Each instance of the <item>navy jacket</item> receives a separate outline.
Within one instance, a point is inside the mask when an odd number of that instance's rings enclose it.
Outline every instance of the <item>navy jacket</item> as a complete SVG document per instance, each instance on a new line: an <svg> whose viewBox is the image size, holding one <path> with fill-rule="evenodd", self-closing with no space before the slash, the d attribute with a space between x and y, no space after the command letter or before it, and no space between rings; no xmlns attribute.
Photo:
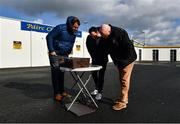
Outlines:
<svg viewBox="0 0 180 124"><path fill-rule="evenodd" d="M111 27L111 33L108 39L110 41L109 44L109 50L108 50L113 61L115 65L116 65L120 68L123 68L136 60L137 56L135 51L134 46L132 42L129 38L128 34L124 29L116 27L110 25Z"/></svg>
<svg viewBox="0 0 180 124"><path fill-rule="evenodd" d="M71 53L75 40L76 36L70 29L70 21L75 17L71 16L67 18L67 20L66 24L62 24L58 25L57 26L53 28L53 30L49 32L46 38L48 48L49 52L55 51L58 55L67 55Z"/></svg>

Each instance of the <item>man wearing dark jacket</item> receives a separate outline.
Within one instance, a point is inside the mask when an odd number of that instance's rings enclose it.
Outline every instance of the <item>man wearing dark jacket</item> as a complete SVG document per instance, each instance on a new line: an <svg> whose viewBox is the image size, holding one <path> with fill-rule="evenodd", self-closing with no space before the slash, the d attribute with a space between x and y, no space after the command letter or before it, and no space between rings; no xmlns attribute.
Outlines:
<svg viewBox="0 0 180 124"><path fill-rule="evenodd" d="M101 24L100 32L103 38L104 38L109 41L109 48L108 52L109 52L111 57L119 72L119 76L121 85L120 98L119 100L115 102L115 105L113 105L113 109L116 110L120 110L127 107L128 101L128 92L129 90L131 73L133 68L134 62L136 60L137 56L135 51L134 46L129 37L127 33L124 29L112 26L107 24L103 24L102 26Z"/></svg>
<svg viewBox="0 0 180 124"><path fill-rule="evenodd" d="M100 35L97 27L91 27L89 30L89 34L86 40L86 45L89 53L92 59L92 64L94 65L98 65L102 66L102 68L98 73L97 71L93 72L92 73L93 78L95 83L95 89L91 94L96 96L96 100L101 100L102 96L102 93L104 81L104 77L107 64L108 60L107 46L105 46L106 44L103 40L103 43L101 39L99 36Z"/></svg>
<svg viewBox="0 0 180 124"><path fill-rule="evenodd" d="M51 75L54 92L54 99L58 101L61 101L63 97L67 96L68 95L64 90L64 72L60 71L60 66L59 59L62 58L67 57L71 52L75 41L76 35L76 33L80 25L80 22L78 18L73 16L69 16L67 19L66 24L61 24L56 26L53 30L49 32L46 38L49 52L49 57L51 68Z"/></svg>

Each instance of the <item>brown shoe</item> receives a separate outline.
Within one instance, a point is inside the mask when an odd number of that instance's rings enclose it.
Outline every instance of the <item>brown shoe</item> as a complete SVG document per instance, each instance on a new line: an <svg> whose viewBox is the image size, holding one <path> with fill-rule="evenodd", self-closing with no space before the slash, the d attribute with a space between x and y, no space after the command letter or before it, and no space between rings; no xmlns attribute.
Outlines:
<svg viewBox="0 0 180 124"><path fill-rule="evenodd" d="M72 96L68 93L64 91L62 94L63 97L70 97Z"/></svg>
<svg viewBox="0 0 180 124"><path fill-rule="evenodd" d="M118 100L117 100L113 103L115 104L119 104L117 103L122 102L126 104L128 104L128 102L123 102L124 101Z"/></svg>
<svg viewBox="0 0 180 124"><path fill-rule="evenodd" d="M121 110L127 107L126 103L120 102L116 103L113 107L113 110Z"/></svg>
<svg viewBox="0 0 180 124"><path fill-rule="evenodd" d="M63 97L61 94L56 94L54 98L54 100L59 101L61 101Z"/></svg>

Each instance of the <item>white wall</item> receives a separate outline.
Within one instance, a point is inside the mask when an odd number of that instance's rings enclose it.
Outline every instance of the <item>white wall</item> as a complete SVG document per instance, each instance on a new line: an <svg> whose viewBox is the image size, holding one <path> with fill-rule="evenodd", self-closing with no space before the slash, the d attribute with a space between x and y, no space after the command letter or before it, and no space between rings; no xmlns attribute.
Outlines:
<svg viewBox="0 0 180 124"><path fill-rule="evenodd" d="M142 49L142 61L152 61L153 60L152 57L152 49Z"/></svg>
<svg viewBox="0 0 180 124"><path fill-rule="evenodd" d="M83 56L86 58L90 58L90 55L87 49L86 42L87 36L90 34L86 32L83 32L83 36L82 34L83 38L82 36L83 40Z"/></svg>
<svg viewBox="0 0 180 124"><path fill-rule="evenodd" d="M135 52L136 50L137 57L136 61L139 61L139 49L142 49L140 48L135 47Z"/></svg>
<svg viewBox="0 0 180 124"><path fill-rule="evenodd" d="M176 58L177 56L177 61L180 61L180 48L142 48L142 61L153 61L153 50L159 50L159 61L170 61L170 50L174 50L173 49L177 50L177 54Z"/></svg>
<svg viewBox="0 0 180 124"><path fill-rule="evenodd" d="M25 32L20 30L21 25L20 21L6 19L2 18L1 21L1 36L2 38L1 43L2 47L1 52L2 52L1 57L1 64L0 68L17 67L30 67L30 32ZM20 49L14 49L13 46L13 41L21 41L22 43L22 48Z"/></svg>
<svg viewBox="0 0 180 124"><path fill-rule="evenodd" d="M74 53L70 56L75 57L83 57L84 50L83 46L84 46L83 38L81 37L76 37L76 38L73 48L72 53Z"/></svg>
<svg viewBox="0 0 180 124"><path fill-rule="evenodd" d="M31 31L27 31L21 30L21 21L19 20L15 20L11 19L3 18L0 17L0 68L21 67L26 67L45 66L49 66L48 49L47 50L46 37L47 33L42 33ZM152 57L153 49L158 49L159 51L159 61L170 61L170 50L172 49L176 49L177 51L177 61L180 61L180 48L141 48L135 47L135 48L137 55L137 62L139 59L139 49L141 49L142 53L141 57L142 61L153 61ZM77 37L73 48L73 54L70 56L77 57L90 57L90 56L86 47L86 40L88 33L86 32L82 32L82 37ZM13 48L13 41L21 41L22 43L22 47L21 49L17 49ZM113 62L109 55L109 62ZM78 44L81 47L77 48Z"/></svg>
<svg viewBox="0 0 180 124"><path fill-rule="evenodd" d="M170 49L168 48L161 48L157 49L159 50L159 61L170 61ZM153 50L153 49L152 48L152 50Z"/></svg>
<svg viewBox="0 0 180 124"><path fill-rule="evenodd" d="M21 30L21 21L19 20L10 19L6 18L1 18L0 16L0 22L1 20L0 27L0 49L0 68L20 67L26 67L45 66L49 66L48 49L47 50L46 37L47 33L42 33L33 31ZM86 32L82 32L82 37L77 37L73 48L73 57L90 57L88 52L86 48L86 36L89 34ZM20 49L14 49L13 46L13 41L21 41L22 43L22 48ZM75 47L80 44L80 48L79 50Z"/></svg>
<svg viewBox="0 0 180 124"><path fill-rule="evenodd" d="M177 51L177 61L180 61L180 48L178 48Z"/></svg>
<svg viewBox="0 0 180 124"><path fill-rule="evenodd" d="M85 32L82 32L82 37L76 37L75 43L73 49L73 55L70 56L75 57L79 57L90 58L90 56L87 49L86 44L86 39L89 33ZM80 46L80 48L77 48L77 46Z"/></svg>
<svg viewBox="0 0 180 124"><path fill-rule="evenodd" d="M32 42L31 47L31 65L32 67L39 66L47 66L51 65L49 63L48 51L47 47L46 38L47 33L31 32L31 44Z"/></svg>

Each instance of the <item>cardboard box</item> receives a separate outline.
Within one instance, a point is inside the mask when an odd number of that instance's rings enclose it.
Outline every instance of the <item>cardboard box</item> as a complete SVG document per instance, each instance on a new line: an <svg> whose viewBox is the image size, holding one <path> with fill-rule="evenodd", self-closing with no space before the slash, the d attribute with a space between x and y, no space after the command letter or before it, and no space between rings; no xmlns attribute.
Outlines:
<svg viewBox="0 0 180 124"><path fill-rule="evenodd" d="M59 60L61 61L59 61L61 65L61 67L66 67L74 69L74 68L78 68L89 67L90 63L90 58L81 58L73 57L71 58L64 58Z"/></svg>

